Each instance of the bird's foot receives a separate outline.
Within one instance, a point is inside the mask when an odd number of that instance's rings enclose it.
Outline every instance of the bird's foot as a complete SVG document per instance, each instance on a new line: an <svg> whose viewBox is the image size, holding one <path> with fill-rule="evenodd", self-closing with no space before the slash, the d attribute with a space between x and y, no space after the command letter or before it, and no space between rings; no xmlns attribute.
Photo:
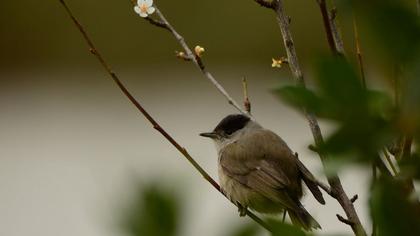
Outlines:
<svg viewBox="0 0 420 236"><path fill-rule="evenodd" d="M246 207L239 205L238 208L239 216L242 217L246 216L247 211L247 207Z"/></svg>

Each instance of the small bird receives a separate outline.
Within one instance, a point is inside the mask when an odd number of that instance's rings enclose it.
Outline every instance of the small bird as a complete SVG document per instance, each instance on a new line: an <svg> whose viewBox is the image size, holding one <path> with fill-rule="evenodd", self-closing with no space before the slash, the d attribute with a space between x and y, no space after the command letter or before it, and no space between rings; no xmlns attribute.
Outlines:
<svg viewBox="0 0 420 236"><path fill-rule="evenodd" d="M321 228L317 221L308 213L299 200L302 196L302 179L314 196L322 204L326 204L314 177L282 139L272 131L265 129L247 116L240 114L233 114L226 117L221 121L212 132L200 133L201 136L210 138L215 142L218 153L218 172L220 184L223 192L233 201L240 203L239 209L240 215L244 216L247 208L263 213L273 214L287 211L293 224L308 230Z"/></svg>

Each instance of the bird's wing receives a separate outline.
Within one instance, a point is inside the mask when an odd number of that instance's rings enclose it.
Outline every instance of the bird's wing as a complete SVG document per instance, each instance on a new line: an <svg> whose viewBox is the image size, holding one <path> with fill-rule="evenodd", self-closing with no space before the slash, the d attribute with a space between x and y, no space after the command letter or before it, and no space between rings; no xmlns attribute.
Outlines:
<svg viewBox="0 0 420 236"><path fill-rule="evenodd" d="M249 155L240 144L233 143L226 147L221 154L220 160L220 164L225 174L227 175L241 184L257 192L271 200L279 203L288 209L297 210L299 207L299 202L294 200L288 193L287 189L290 185L290 181L286 174L279 168L277 168L278 163L274 159L270 158L260 157L250 158L245 155ZM264 155L263 153L259 153L260 155Z"/></svg>
<svg viewBox="0 0 420 236"><path fill-rule="evenodd" d="M318 202L324 205L325 203L322 193L319 188L315 178L312 174L303 164L296 156L299 171L303 180L315 198Z"/></svg>
<svg viewBox="0 0 420 236"><path fill-rule="evenodd" d="M302 179L305 183L317 201L322 204L325 204L325 201L316 181L315 177L310 172L290 149L287 145L279 136L272 132L268 130L262 130L252 135L257 136L252 139L246 139L249 140L258 140L257 144L261 146L264 145L262 149L268 153L268 157L273 158L278 165L277 165L276 169L281 169L283 166L283 171L289 174L287 176L292 175L296 178ZM295 168L297 174L298 172L298 176L293 175L294 171L293 168ZM300 179L299 181L299 189L300 187Z"/></svg>

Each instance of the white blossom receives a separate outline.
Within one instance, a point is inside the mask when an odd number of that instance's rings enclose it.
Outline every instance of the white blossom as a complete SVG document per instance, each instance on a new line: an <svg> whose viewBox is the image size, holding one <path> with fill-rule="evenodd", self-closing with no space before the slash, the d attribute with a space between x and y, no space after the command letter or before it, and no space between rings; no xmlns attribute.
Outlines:
<svg viewBox="0 0 420 236"><path fill-rule="evenodd" d="M134 11L142 17L147 17L155 12L155 8L153 6L153 0L138 0L137 3L138 4L134 7Z"/></svg>

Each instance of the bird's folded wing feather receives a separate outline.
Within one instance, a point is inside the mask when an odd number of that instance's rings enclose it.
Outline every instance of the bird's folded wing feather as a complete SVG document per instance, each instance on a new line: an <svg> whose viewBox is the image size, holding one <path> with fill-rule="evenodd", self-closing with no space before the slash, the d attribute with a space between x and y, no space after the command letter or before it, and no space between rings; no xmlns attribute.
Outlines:
<svg viewBox="0 0 420 236"><path fill-rule="evenodd" d="M303 180L315 198L318 202L324 205L325 203L322 193L319 188L315 178L312 174L303 164L300 160L297 160L298 166L298 168L301 174L301 176Z"/></svg>
<svg viewBox="0 0 420 236"><path fill-rule="evenodd" d="M263 159L235 158L234 154L238 154L238 147L226 148L220 159L220 164L223 169L224 173L241 184L259 193L269 199L280 204L289 209L298 209L299 207L295 201L287 194L287 188L290 183L290 181L280 168L275 168L275 163L270 163L270 159Z"/></svg>

